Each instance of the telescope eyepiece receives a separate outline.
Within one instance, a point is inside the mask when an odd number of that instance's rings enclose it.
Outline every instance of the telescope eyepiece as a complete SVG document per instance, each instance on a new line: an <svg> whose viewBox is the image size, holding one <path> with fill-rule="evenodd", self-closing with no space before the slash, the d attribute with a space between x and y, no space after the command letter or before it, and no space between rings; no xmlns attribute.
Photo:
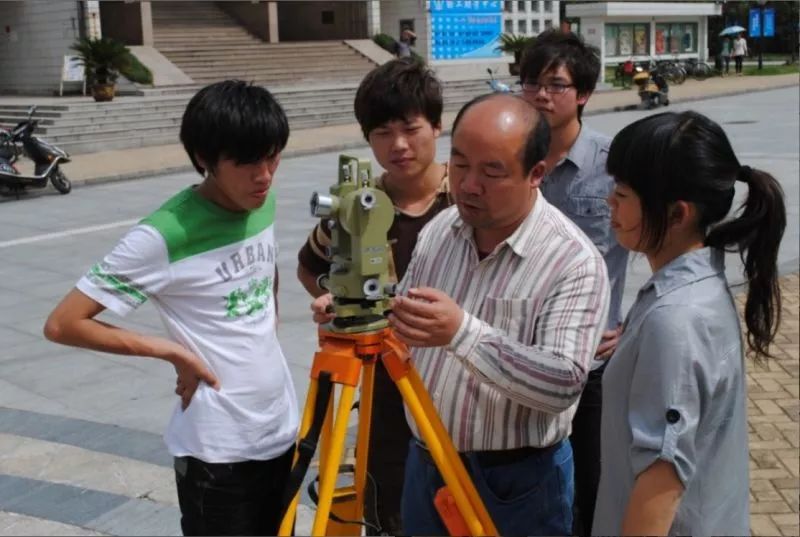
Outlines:
<svg viewBox="0 0 800 537"><path fill-rule="evenodd" d="M335 210L335 202L333 197L319 194L318 192L314 192L310 201L310 211L313 216L322 218L326 218L332 216Z"/></svg>

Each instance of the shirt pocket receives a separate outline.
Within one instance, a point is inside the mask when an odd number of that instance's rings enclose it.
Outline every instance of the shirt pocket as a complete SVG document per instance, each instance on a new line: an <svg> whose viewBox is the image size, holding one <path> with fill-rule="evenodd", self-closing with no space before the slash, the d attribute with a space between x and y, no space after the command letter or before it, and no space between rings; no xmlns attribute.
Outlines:
<svg viewBox="0 0 800 537"><path fill-rule="evenodd" d="M498 329L517 341L528 344L533 341L533 321L536 307L533 299L524 299L493 297L486 297L482 319L494 328Z"/></svg>
<svg viewBox="0 0 800 537"><path fill-rule="evenodd" d="M605 255L609 249L610 223L610 210L606 198L591 196L577 196L568 198L564 206L564 212L587 236L595 245L601 254Z"/></svg>

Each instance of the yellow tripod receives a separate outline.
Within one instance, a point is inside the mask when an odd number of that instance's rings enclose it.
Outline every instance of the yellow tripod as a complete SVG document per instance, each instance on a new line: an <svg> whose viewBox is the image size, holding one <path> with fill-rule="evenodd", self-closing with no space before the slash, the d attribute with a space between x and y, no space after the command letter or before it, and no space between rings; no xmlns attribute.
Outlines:
<svg viewBox="0 0 800 537"><path fill-rule="evenodd" d="M363 510L373 394L374 367L377 360L381 359L390 376L397 386L446 485L437 493L435 504L450 535L497 535L497 531L441 421L419 375L407 360L408 350L388 328L352 334L333 332L320 327L319 336L320 349L315 354L311 374L311 382L301 423L298 446L295 456L296 465L302 450L309 459L317 440L308 443L307 434L318 428L321 442L319 500L311 534L315 536L330 535L359 535L360 527L356 525L343 525L330 520L333 504L345 498L346 508L337 510L338 517L361 522ZM344 450L348 417L360 381L361 391L356 448L356 460L353 484L336 489L336 483ZM296 516L299 494L294 490L281 523L279 535L291 535ZM335 419L333 415L334 385L341 386Z"/></svg>

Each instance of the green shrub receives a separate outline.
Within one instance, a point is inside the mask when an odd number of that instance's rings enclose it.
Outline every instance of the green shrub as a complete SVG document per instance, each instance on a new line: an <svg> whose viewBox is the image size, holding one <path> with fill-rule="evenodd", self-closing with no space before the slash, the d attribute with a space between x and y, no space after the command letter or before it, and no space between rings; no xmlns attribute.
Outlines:
<svg viewBox="0 0 800 537"><path fill-rule="evenodd" d="M119 71L125 62L125 57L131 53L125 45L120 42L110 38L91 39L83 36L75 42L70 48L78 53L79 63L85 67L87 80L91 84L97 83L102 84L114 83L119 75Z"/></svg>
<svg viewBox="0 0 800 537"><path fill-rule="evenodd" d="M149 68L140 62L138 58L133 54L129 52L126 57L125 62L120 69L120 73L133 82L148 85L152 85L153 81L153 75Z"/></svg>
<svg viewBox="0 0 800 537"><path fill-rule="evenodd" d="M383 33L380 33L373 36L373 41L379 46L388 52L394 55L397 53L397 42L394 38L387 34Z"/></svg>

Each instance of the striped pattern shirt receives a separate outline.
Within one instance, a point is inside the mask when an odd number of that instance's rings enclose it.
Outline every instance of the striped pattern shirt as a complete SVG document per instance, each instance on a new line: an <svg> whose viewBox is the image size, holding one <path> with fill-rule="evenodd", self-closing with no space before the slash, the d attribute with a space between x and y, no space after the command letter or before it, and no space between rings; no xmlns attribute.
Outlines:
<svg viewBox="0 0 800 537"><path fill-rule="evenodd" d="M412 348L412 358L458 451L501 450L552 445L568 436L572 419L607 318L610 292L608 276L603 257L576 225L539 195L530 213L513 234L495 248L493 252L480 261L473 237L473 228L462 221L455 206L442 212L422 231L405 277L400 285L400 293L416 287L432 287L447 293L465 310L462 324L448 347ZM411 418L412 431L419 436Z"/></svg>

